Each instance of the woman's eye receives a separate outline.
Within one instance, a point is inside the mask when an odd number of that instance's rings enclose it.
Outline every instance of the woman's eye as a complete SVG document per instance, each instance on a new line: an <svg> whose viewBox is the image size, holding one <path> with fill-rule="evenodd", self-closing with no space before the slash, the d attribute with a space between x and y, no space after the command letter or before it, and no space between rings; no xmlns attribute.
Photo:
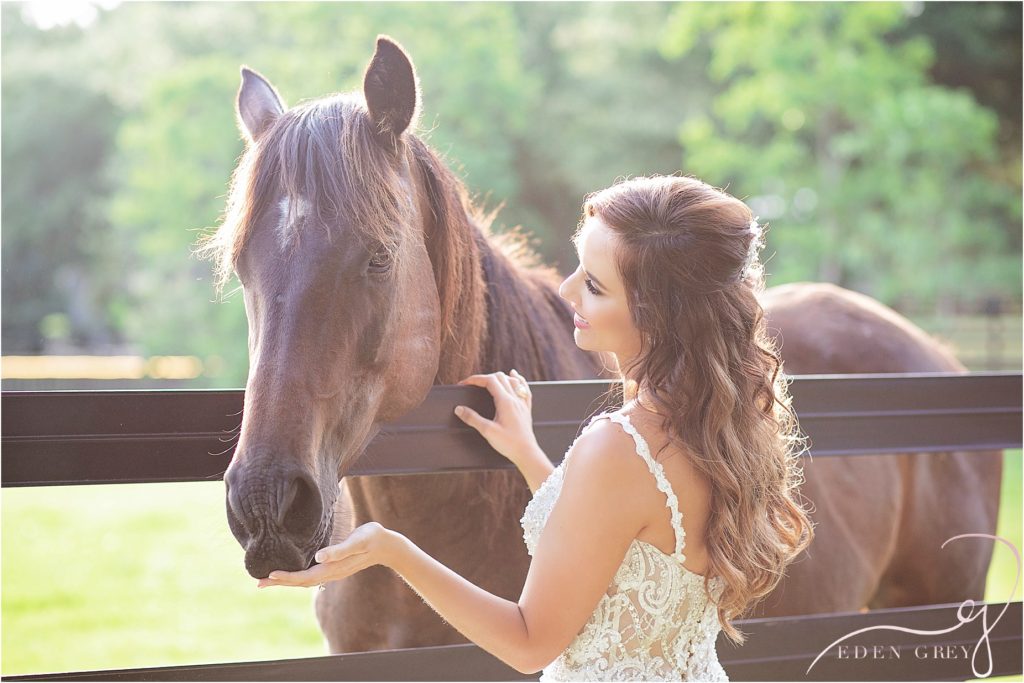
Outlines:
<svg viewBox="0 0 1024 683"><path fill-rule="evenodd" d="M599 295L600 293L595 287L590 279L586 277L585 282L587 288L592 294Z"/></svg>
<svg viewBox="0 0 1024 683"><path fill-rule="evenodd" d="M388 271L391 266L391 253L383 245L370 260L368 268L369 272L374 273L380 273Z"/></svg>

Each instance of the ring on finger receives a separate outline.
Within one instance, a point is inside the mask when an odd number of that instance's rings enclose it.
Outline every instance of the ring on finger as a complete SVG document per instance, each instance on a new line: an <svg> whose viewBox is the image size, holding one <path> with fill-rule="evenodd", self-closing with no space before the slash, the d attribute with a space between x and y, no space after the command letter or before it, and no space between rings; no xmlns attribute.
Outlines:
<svg viewBox="0 0 1024 683"><path fill-rule="evenodd" d="M521 383L517 383L515 390L516 394L525 399L530 396L530 392L526 384Z"/></svg>

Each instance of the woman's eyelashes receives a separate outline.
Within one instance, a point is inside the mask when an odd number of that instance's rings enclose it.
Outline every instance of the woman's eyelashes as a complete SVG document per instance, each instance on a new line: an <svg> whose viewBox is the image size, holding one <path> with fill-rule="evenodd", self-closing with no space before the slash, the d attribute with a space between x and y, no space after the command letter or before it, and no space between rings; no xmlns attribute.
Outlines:
<svg viewBox="0 0 1024 683"><path fill-rule="evenodd" d="M587 288L591 293L596 295L600 295L600 293L593 284L589 278L585 278L585 283Z"/></svg>

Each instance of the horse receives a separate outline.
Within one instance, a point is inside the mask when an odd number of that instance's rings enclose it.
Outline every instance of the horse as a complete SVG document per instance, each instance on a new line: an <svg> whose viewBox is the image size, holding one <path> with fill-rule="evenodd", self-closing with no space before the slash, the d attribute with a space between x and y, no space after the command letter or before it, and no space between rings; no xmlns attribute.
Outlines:
<svg viewBox="0 0 1024 683"><path fill-rule="evenodd" d="M429 477L345 476L382 426L418 405L434 385L452 384L471 374L515 367L530 380L612 379L613 358L574 345L571 307L557 295L558 272L542 263L520 232L492 234L491 219L474 206L464 185L414 132L420 106L419 81L408 53L389 37L379 36L359 90L310 100L288 110L270 81L244 66L235 111L247 147L233 175L225 221L201 245L200 254L215 257L221 284L234 272L242 285L248 324L250 365L238 442L224 478L228 526L245 551L245 568L252 577L309 567L318 548L340 542L357 526L372 520L400 532L459 574L497 596L517 600L530 563L518 521L531 493L515 470L436 474ZM817 540L766 602L768 615L828 611L977 597L984 584L985 552L939 564L917 555L935 551L934 540L962 531L994 533L1001 459L953 454L943 459L902 455L828 459L807 467L804 495L816 505ZM799 372L900 372L957 367L934 341L869 298L823 283L798 283L764 291L766 321L785 335L784 368ZM467 643L391 570L374 566L315 593L315 613L331 653Z"/></svg>

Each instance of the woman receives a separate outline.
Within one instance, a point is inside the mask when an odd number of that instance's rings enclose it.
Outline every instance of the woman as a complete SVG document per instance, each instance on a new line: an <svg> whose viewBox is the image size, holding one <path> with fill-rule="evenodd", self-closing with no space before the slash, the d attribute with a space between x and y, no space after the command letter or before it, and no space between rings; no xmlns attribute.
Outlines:
<svg viewBox="0 0 1024 683"><path fill-rule="evenodd" d="M810 543L814 532L804 509L794 500L801 477L798 426L780 370L782 362L767 334L756 294L765 287L757 253L762 244L761 230L746 204L692 177L654 176L629 179L588 197L574 240L581 264L560 286L560 295L574 307L575 341L583 349L611 352L616 360L625 404L591 419L556 469L538 446L532 428L530 391L518 372L473 375L460 382L488 388L497 410L493 422L460 405L455 412L519 468L534 495L523 516L524 537L533 559L518 604L490 594L438 563L406 538L375 523L362 525L345 541L317 552L318 565L302 572L273 572L258 585L316 585L379 564L391 567L452 626L480 646L524 674L544 670L541 680L729 680L714 651L720 630L738 644L746 640L731 622L777 585L787 564Z"/></svg>

